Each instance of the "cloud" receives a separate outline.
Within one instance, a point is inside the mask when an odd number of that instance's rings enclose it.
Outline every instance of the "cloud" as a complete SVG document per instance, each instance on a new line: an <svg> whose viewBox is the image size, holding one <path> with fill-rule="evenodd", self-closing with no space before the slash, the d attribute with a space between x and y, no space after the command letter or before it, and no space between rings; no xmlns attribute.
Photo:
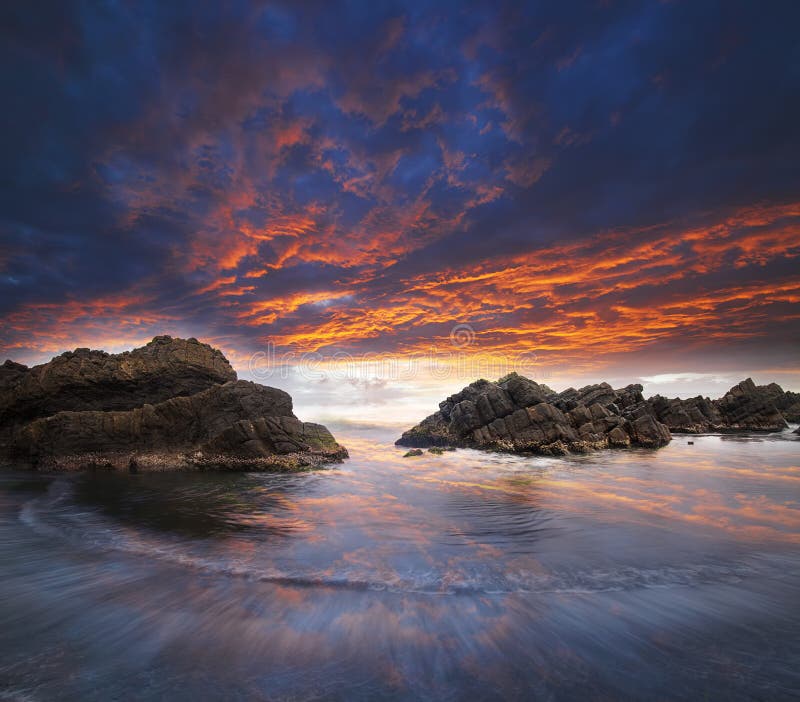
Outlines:
<svg viewBox="0 0 800 702"><path fill-rule="evenodd" d="M164 331L208 338L239 360L270 341L287 350L410 355L447 343L453 323L473 324L478 350L492 355L534 350L542 364L599 374L628 360L632 374L654 375L665 357L694 373L710 354L723 353L744 368L769 366L787 374L796 364L800 292L797 259L800 96L793 33L799 11L789 3L769 14L745 3L731 5L724 17L702 3L568 3L558 4L478 3L469 9L406 2L357 6L260 4L217 7L143 2L134 6L54 3L50 13L10 6L2 10L2 149L0 204L0 335L4 354L31 361L77 345L123 347Z"/></svg>

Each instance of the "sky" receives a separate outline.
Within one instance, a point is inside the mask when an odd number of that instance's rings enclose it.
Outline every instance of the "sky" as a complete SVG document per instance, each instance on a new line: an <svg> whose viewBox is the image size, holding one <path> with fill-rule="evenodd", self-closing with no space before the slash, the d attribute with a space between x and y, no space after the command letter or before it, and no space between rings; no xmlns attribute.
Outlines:
<svg viewBox="0 0 800 702"><path fill-rule="evenodd" d="M416 420L468 381L516 370L558 389L593 382L643 382L646 394L719 396L744 376L800 391L800 52L798 3L689 0L554 2L62 2L4 3L0 11L2 109L0 113L0 356L35 364L76 346L118 351L140 345L158 333L198 338L222 349L242 377L282 387L312 416Z"/></svg>

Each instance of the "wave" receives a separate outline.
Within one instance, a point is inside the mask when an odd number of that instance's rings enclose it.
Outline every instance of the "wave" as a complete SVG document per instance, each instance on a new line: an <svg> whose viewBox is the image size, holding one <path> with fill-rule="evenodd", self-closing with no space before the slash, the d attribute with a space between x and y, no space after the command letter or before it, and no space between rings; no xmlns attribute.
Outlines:
<svg viewBox="0 0 800 702"><path fill-rule="evenodd" d="M476 565L473 552L465 553L464 565L440 570L435 568L400 571L357 567L328 570L299 570L275 563L259 564L241 561L227 554L210 555L191 553L185 540L171 541L120 525L94 512L81 509L70 503L71 487L67 480L54 482L47 494L27 501L19 512L21 521L40 535L65 541L75 548L100 553L124 553L208 574L239 578L283 586L433 595L505 595L517 593L551 594L583 594L735 583L757 572L763 573L765 564L760 563L758 568L744 563L693 563L652 567L621 566L608 568L565 569L548 572L535 572L523 569L504 569L499 561L489 559Z"/></svg>

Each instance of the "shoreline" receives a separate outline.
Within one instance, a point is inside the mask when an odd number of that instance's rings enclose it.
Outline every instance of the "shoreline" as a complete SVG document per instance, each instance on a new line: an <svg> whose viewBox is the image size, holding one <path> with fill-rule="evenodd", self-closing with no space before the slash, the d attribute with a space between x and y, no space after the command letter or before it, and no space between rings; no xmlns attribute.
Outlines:
<svg viewBox="0 0 800 702"><path fill-rule="evenodd" d="M339 451L327 453L300 452L254 457L241 457L218 454L163 452L137 453L125 452L90 453L48 456L34 462L23 460L14 463L6 461L0 468L47 474L55 474L89 472L124 473L132 474L145 473L168 473L225 472L229 473L264 472L282 473L301 472L320 469L343 462L349 455L346 448L342 447Z"/></svg>

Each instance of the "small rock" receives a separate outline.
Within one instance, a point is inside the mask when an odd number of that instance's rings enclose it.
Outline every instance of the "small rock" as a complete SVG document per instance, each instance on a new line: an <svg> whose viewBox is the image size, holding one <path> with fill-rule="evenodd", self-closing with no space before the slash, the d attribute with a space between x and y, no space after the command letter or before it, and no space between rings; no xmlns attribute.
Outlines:
<svg viewBox="0 0 800 702"><path fill-rule="evenodd" d="M424 455L422 449L411 449L404 454L403 457L411 457Z"/></svg>

